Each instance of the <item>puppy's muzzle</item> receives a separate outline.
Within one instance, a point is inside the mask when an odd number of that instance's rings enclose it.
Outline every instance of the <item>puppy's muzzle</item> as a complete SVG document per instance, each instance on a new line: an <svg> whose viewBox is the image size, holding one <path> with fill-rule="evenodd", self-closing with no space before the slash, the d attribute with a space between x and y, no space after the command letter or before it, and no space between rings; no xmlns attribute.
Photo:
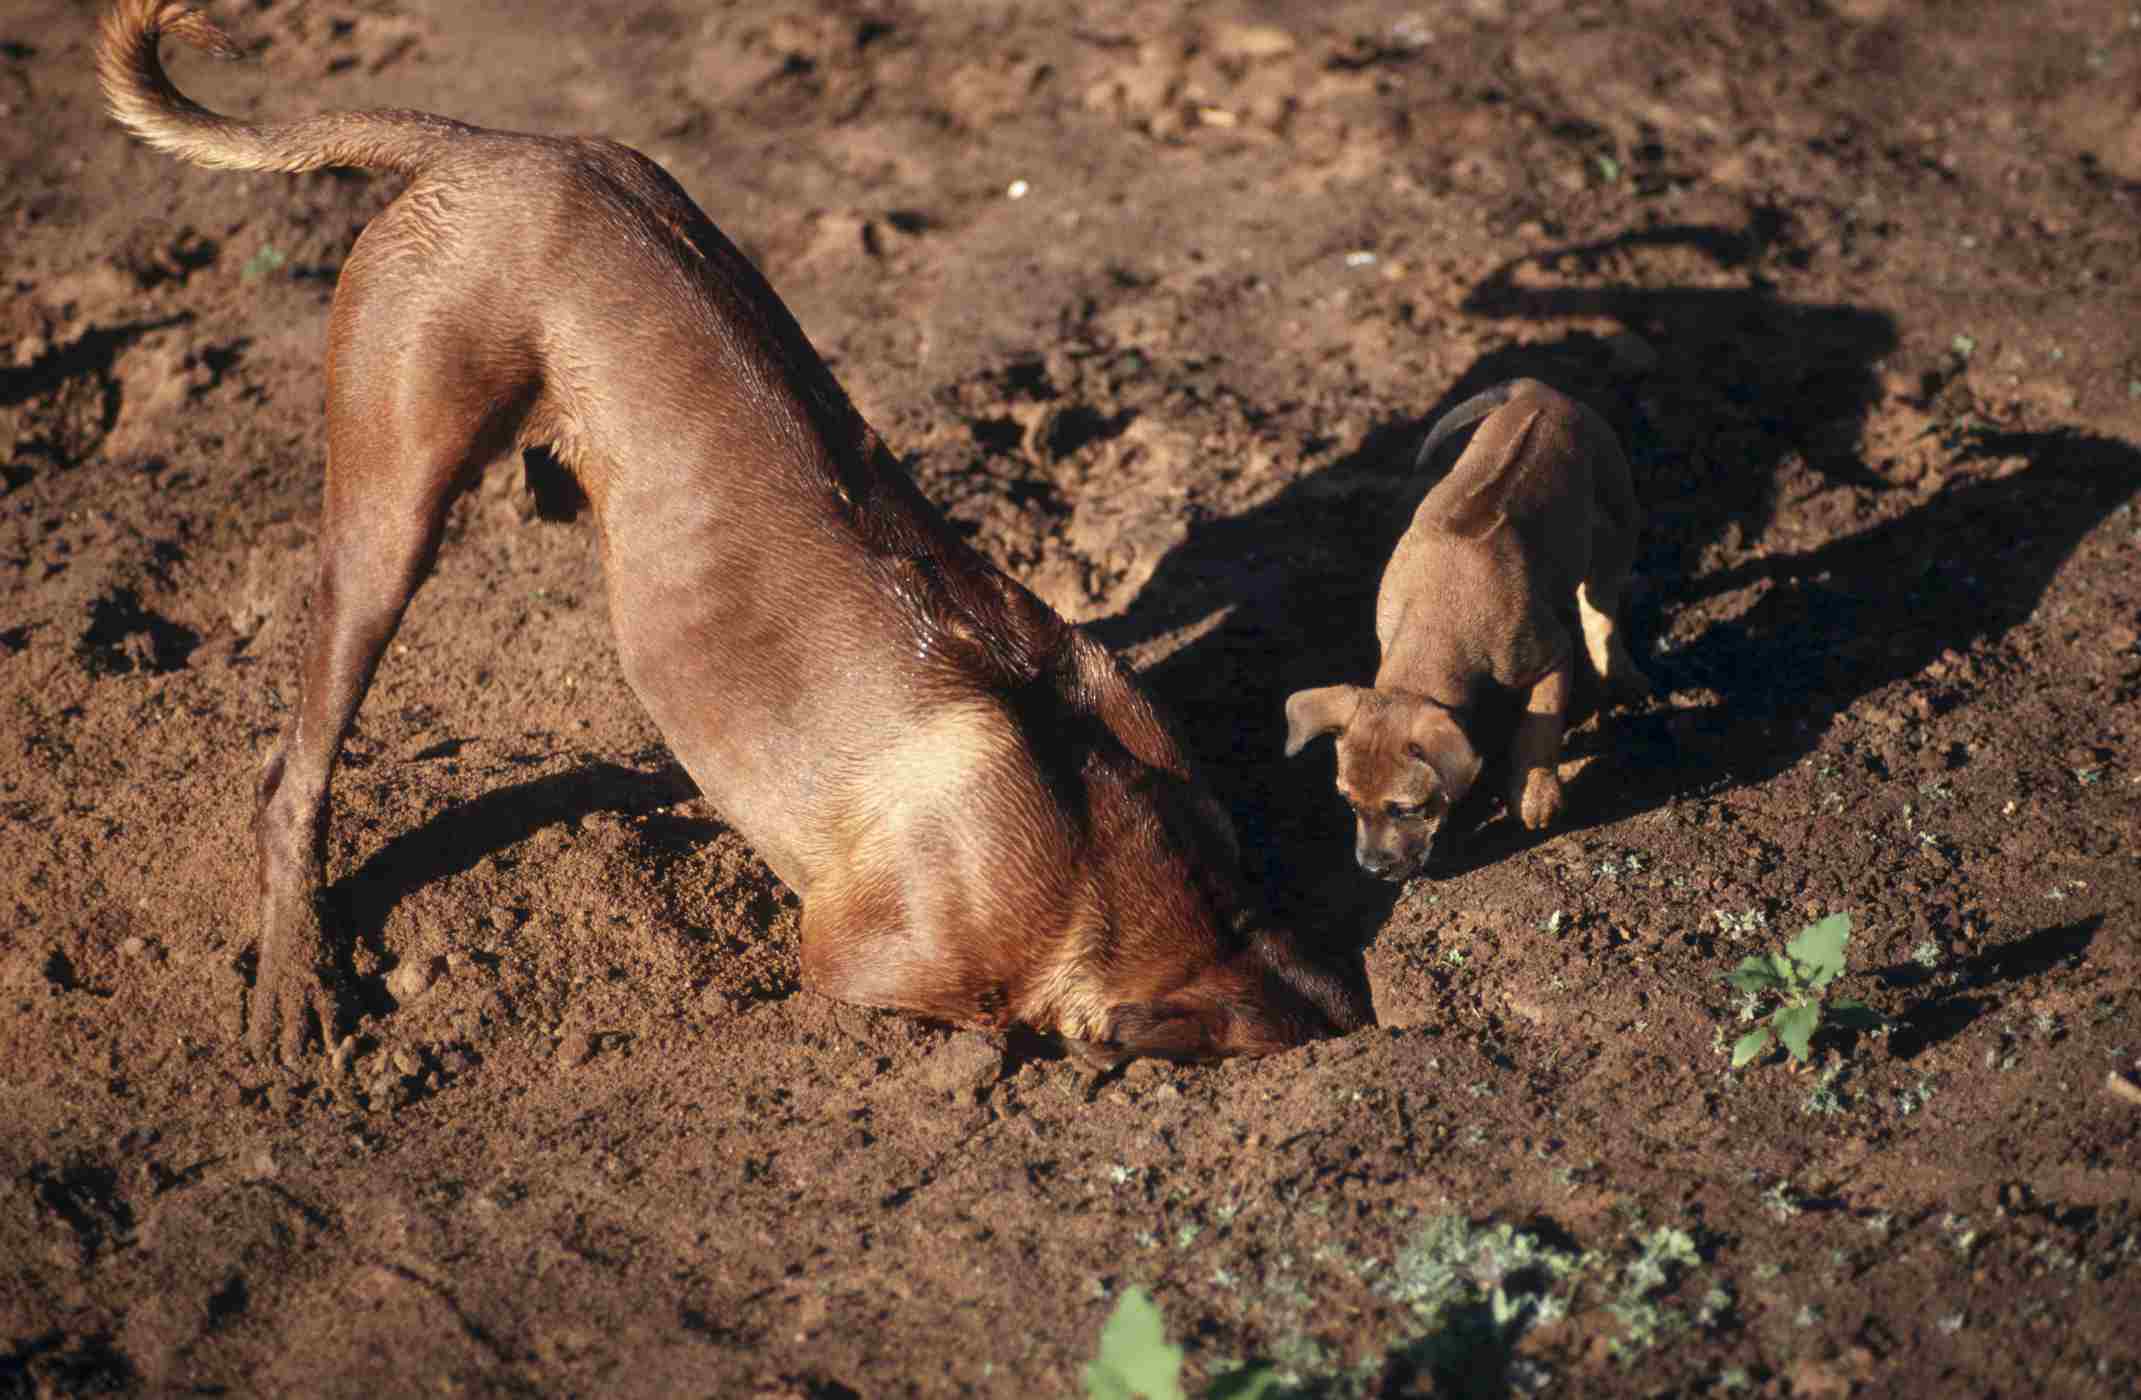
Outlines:
<svg viewBox="0 0 2141 1400"><path fill-rule="evenodd" d="M1400 883L1426 866L1426 851L1418 857L1407 859L1394 851L1362 845L1356 845L1356 862L1363 871L1374 877Z"/></svg>
<svg viewBox="0 0 2141 1400"><path fill-rule="evenodd" d="M1379 879L1400 883L1419 876L1432 876L1440 864L1444 845L1439 830L1430 834L1418 850L1408 855L1396 850L1357 840L1355 854L1357 863L1364 872Z"/></svg>

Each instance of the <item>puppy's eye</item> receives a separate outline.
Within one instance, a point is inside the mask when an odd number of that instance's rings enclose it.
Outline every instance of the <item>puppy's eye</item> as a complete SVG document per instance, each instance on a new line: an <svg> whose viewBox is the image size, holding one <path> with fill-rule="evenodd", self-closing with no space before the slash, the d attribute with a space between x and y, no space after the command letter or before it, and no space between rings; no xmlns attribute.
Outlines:
<svg viewBox="0 0 2141 1400"><path fill-rule="evenodd" d="M1384 809L1390 818L1401 820L1414 820L1425 816L1428 810L1428 803L1412 804L1388 803Z"/></svg>

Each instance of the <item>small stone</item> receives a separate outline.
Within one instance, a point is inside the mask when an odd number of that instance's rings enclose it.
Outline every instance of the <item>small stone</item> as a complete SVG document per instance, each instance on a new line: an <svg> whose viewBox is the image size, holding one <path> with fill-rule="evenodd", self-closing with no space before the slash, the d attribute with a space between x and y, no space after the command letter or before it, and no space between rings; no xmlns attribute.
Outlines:
<svg viewBox="0 0 2141 1400"><path fill-rule="evenodd" d="M412 1077L420 1073L422 1068L421 1058L410 1049L401 1048L394 1051L391 1057L392 1063L396 1070L405 1077Z"/></svg>
<svg viewBox="0 0 2141 1400"><path fill-rule="evenodd" d="M1294 51L1297 46L1296 40L1288 31L1274 25L1228 23L1217 26L1210 38L1211 50L1220 57L1252 61L1281 57Z"/></svg>
<svg viewBox="0 0 2141 1400"><path fill-rule="evenodd" d="M148 944L145 939L137 935L126 937L119 945L119 950L123 956L135 958L143 956L148 950Z"/></svg>
<svg viewBox="0 0 2141 1400"><path fill-rule="evenodd" d="M375 1107L385 1107L397 1081L391 1073L381 1072L369 1084L367 1092Z"/></svg>
<svg viewBox="0 0 2141 1400"><path fill-rule="evenodd" d="M356 1048L356 1041L354 1035L344 1036L331 1055L331 1071L336 1078L347 1076Z"/></svg>
<svg viewBox="0 0 2141 1400"><path fill-rule="evenodd" d="M434 981L436 958L413 958L404 962L387 976L386 985L389 992L400 1005L410 1003L427 991Z"/></svg>
<svg viewBox="0 0 2141 1400"><path fill-rule="evenodd" d="M567 1032L561 1041L558 1052L558 1062L561 1067L570 1068L585 1064L594 1057L598 1048L594 1037L585 1031Z"/></svg>

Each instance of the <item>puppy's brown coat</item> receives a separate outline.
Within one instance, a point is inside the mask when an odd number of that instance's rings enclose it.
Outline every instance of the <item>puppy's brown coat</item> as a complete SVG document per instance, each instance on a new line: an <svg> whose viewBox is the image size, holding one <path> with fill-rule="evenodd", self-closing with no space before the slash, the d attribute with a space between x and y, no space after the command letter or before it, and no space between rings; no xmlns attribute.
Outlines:
<svg viewBox="0 0 2141 1400"><path fill-rule="evenodd" d="M1479 426L1451 472L1429 491L1386 567L1375 614L1382 658L1373 689L1341 685L1296 692L1286 703L1289 757L1323 733L1338 733L1337 785L1357 816L1356 859L1370 873L1401 879L1426 865L1449 815L1474 784L1483 765L1468 732L1484 707L1513 700L1520 706L1512 749L1510 809L1535 830L1553 822L1563 803L1556 769L1568 709L1577 636L1609 691L1639 699L1650 687L1617 636L1618 606L1641 524L1626 462L1611 430L1593 410L1537 381L1516 379L1458 405L1434 427L1417 457L1423 467L1453 435L1476 421Z"/></svg>
<svg viewBox="0 0 2141 1400"><path fill-rule="evenodd" d="M1169 728L1113 657L968 548L919 494L758 273L654 163L616 143L500 133L413 111L344 112L261 126L205 111L172 88L156 55L162 33L229 56L231 41L183 0L121 0L104 17L97 64L113 114L148 143L208 166L293 172L353 164L403 173L409 186L360 236L341 273L329 322L327 464L315 617L297 711L265 766L258 794L259 959L247 1034L257 1049L295 1059L315 1022L330 1040L338 1027L345 947L319 913L331 770L384 647L435 555L448 504L492 460L520 446L548 449L592 507L624 672L688 772L803 903L805 984L833 997L965 1024L1057 1031L1101 1057L1269 1052L1367 1019L1355 996L1298 957L1289 935L1261 925L1236 879L1234 835Z"/></svg>

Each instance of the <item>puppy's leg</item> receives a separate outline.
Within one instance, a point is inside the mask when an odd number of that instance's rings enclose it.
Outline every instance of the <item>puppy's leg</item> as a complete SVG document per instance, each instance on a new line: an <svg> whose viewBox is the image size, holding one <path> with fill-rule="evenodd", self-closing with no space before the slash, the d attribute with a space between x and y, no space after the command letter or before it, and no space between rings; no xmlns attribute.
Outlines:
<svg viewBox="0 0 2141 1400"><path fill-rule="evenodd" d="M1510 807L1527 829L1543 829L1558 819L1563 803L1563 791L1556 769L1562 749L1565 718L1571 693L1573 657L1565 655L1563 660L1530 688L1513 738Z"/></svg>
<svg viewBox="0 0 2141 1400"><path fill-rule="evenodd" d="M1590 566L1577 591L1578 612L1586 652L1608 695L1630 703L1639 702L1653 693L1651 684L1624 647L1618 625L1621 597L1635 555L1640 514L1628 482L1626 465L1617 458L1596 476L1599 495L1593 521Z"/></svg>
<svg viewBox="0 0 2141 1400"><path fill-rule="evenodd" d="M1627 702L1640 702L1652 693L1651 683L1626 650L1618 628L1618 585L1610 592L1587 581L1578 587L1577 601L1586 652L1596 673L1604 683L1612 697Z"/></svg>
<svg viewBox="0 0 2141 1400"><path fill-rule="evenodd" d="M299 700L261 775L256 811L259 954L246 1031L249 1045L260 1058L297 1063L316 1023L320 1039L331 1046L341 1018L344 950L322 924L319 898L323 881L330 779L339 752L386 645L435 555L450 500L497 444L488 410L458 411L452 403L421 396L396 420L391 385L376 382L330 403L328 461L319 545L320 561Z"/></svg>

